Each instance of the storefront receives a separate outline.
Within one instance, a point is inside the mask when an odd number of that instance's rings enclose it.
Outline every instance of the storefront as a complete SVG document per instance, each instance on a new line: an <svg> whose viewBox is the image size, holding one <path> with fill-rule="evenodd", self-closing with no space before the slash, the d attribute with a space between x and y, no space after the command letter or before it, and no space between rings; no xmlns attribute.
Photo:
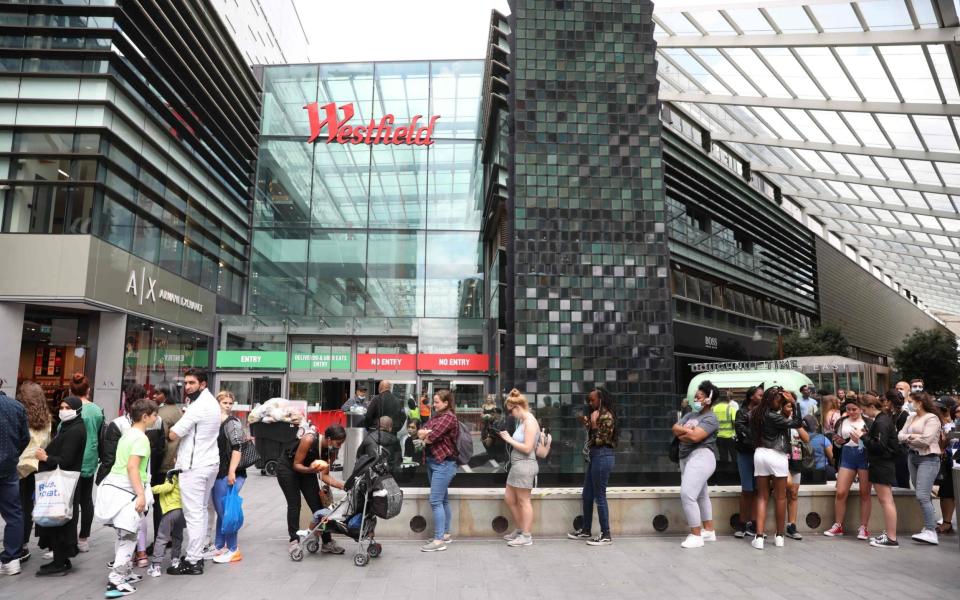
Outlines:
<svg viewBox="0 0 960 600"><path fill-rule="evenodd" d="M0 255L8 257L7 276L0 283L0 324L5 332L21 332L0 351L0 379L5 380L4 391L12 396L15 386L30 379L42 385L52 405L67 392L72 374L85 373L93 387L93 398L109 416L119 413L125 387L137 383L149 389L164 382L179 396L184 369L194 367L209 368L216 303L214 294L95 237L84 235L0 235ZM46 258L57 255L59 264L52 266Z"/></svg>

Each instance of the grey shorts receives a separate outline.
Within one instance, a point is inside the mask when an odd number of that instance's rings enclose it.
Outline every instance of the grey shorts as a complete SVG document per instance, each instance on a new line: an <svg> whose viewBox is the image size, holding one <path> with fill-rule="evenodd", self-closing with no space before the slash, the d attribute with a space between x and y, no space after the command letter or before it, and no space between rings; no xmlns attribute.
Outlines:
<svg viewBox="0 0 960 600"><path fill-rule="evenodd" d="M523 459L512 462L508 475L506 483L513 487L523 489L534 489L535 483L539 470L538 462L535 460Z"/></svg>

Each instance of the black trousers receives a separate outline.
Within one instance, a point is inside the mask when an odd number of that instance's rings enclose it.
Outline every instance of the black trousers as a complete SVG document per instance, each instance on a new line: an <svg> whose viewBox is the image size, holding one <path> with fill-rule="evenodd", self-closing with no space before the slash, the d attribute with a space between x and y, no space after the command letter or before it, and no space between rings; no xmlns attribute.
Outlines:
<svg viewBox="0 0 960 600"><path fill-rule="evenodd" d="M93 491L94 487L94 475L87 477L81 476L78 482L76 492L80 509L80 521L79 538L85 539L90 536L92 524L94 516Z"/></svg>
<svg viewBox="0 0 960 600"><path fill-rule="evenodd" d="M907 464L907 457L905 453L903 456L898 456L895 458L896 480L898 488L910 489L911 485L909 471Z"/></svg>
<svg viewBox="0 0 960 600"><path fill-rule="evenodd" d="M320 485L316 474L301 474L294 471L289 461L279 460L277 467L277 481L284 495L287 505L287 523L289 540L294 541L298 539L297 532L299 528L301 505L301 495L313 514L323 507L320 497ZM331 541L331 535L325 531L321 539L325 543Z"/></svg>
<svg viewBox="0 0 960 600"><path fill-rule="evenodd" d="M23 516L23 547L27 546L31 536L33 527L32 514L34 506L35 482L35 472L28 476L20 479L20 498Z"/></svg>

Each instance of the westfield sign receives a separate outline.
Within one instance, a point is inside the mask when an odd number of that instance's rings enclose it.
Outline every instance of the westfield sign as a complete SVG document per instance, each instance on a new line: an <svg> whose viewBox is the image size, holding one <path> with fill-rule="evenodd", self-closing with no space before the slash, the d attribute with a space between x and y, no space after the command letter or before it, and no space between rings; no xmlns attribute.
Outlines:
<svg viewBox="0 0 960 600"><path fill-rule="evenodd" d="M352 103L341 105L339 109L343 114L343 120L338 118L338 110L335 102L320 106L317 101L302 107L307 110L310 128L310 135L306 143L315 143L321 136L322 131L326 126L326 142L344 144L383 144L429 146L435 142L432 138L434 127L440 115L432 116L426 125L417 127L424 115L416 115L409 124L394 127L395 119L394 115L388 114L382 117L378 122L372 118L367 125L350 126L350 122L354 116L354 108Z"/></svg>

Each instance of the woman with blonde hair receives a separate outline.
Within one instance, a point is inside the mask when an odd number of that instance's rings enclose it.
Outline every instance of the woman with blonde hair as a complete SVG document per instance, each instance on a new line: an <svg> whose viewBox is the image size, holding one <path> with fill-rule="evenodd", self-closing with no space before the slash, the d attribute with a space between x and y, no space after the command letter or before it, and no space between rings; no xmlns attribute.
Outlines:
<svg viewBox="0 0 960 600"><path fill-rule="evenodd" d="M510 466L505 489L505 500L518 527L511 533L504 536L509 546L514 547L532 545L533 541L531 532L533 516L531 492L535 485L539 469L536 454L536 447L540 433L539 425L529 410L528 401L520 391L512 389L504 402L507 415L515 419L517 426L512 435L505 431L500 431L501 438L511 447Z"/></svg>
<svg viewBox="0 0 960 600"><path fill-rule="evenodd" d="M51 438L51 417L42 387L33 381L25 381L20 387L16 398L26 409L30 440L20 457L17 468L18 472L20 497L23 515L23 537L21 550L16 558L22 561L31 557L27 546L33 527L32 514L34 503L35 475L38 469L39 461L36 457L36 449L47 447Z"/></svg>
<svg viewBox="0 0 960 600"><path fill-rule="evenodd" d="M836 423L839 419L841 415L839 408L839 402L837 397L833 395L825 395L822 399L820 415L822 420L821 423L824 434L831 438L835 429Z"/></svg>

